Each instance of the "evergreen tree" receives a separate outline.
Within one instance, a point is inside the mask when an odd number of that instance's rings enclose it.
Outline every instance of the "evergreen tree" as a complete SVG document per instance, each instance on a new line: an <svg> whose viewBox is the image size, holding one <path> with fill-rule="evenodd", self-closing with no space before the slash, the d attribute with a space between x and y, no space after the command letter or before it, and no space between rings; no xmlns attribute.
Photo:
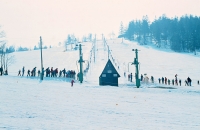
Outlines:
<svg viewBox="0 0 200 130"><path fill-rule="evenodd" d="M158 47L167 47L169 46L172 50L180 52L183 51L194 52L196 55L196 50L200 49L200 17L190 15L186 15L179 18L178 17L172 18L171 19L166 17L166 15L162 15L162 16L157 19L156 19L150 24L149 24L147 16L143 17L142 21L138 20L134 21L134 20L129 22L127 30L124 30L123 24L121 21L120 29L120 33L119 37L124 37L130 40L136 40L141 44L147 44L147 38L151 36L150 40L155 42Z"/></svg>
<svg viewBox="0 0 200 130"><path fill-rule="evenodd" d="M143 44L146 45L147 43L146 42L146 38L149 34L149 30L148 17L146 16L144 17L143 18L142 23L141 27L142 25L141 30L143 37Z"/></svg>

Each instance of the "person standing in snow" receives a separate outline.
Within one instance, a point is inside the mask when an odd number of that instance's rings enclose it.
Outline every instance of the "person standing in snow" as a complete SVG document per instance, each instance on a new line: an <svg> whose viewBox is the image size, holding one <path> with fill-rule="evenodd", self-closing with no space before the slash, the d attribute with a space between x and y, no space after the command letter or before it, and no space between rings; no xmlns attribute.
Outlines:
<svg viewBox="0 0 200 130"><path fill-rule="evenodd" d="M36 67L34 67L33 71L33 75L35 78L36 74Z"/></svg>
<svg viewBox="0 0 200 130"><path fill-rule="evenodd" d="M57 77L58 72L58 68L56 68L55 71L55 77Z"/></svg>
<svg viewBox="0 0 200 130"><path fill-rule="evenodd" d="M64 78L66 73L65 67L62 72L63 72Z"/></svg>
<svg viewBox="0 0 200 130"><path fill-rule="evenodd" d="M181 79L179 79L179 83L181 87Z"/></svg>
<svg viewBox="0 0 200 130"><path fill-rule="evenodd" d="M49 67L47 68L46 68L45 72L46 70L46 77L50 77L50 71Z"/></svg>
<svg viewBox="0 0 200 130"><path fill-rule="evenodd" d="M132 83L132 72L130 75L130 80Z"/></svg>
<svg viewBox="0 0 200 130"><path fill-rule="evenodd" d="M18 71L18 76L21 76L21 70Z"/></svg>
<svg viewBox="0 0 200 130"><path fill-rule="evenodd" d="M40 70L38 70L38 77L40 77Z"/></svg>
<svg viewBox="0 0 200 130"><path fill-rule="evenodd" d="M22 76L24 76L25 68L23 65L22 72Z"/></svg>
<svg viewBox="0 0 200 130"><path fill-rule="evenodd" d="M177 77L178 75L176 73L175 78L175 83L178 87L178 81Z"/></svg>
<svg viewBox="0 0 200 130"><path fill-rule="evenodd" d="M161 79L159 78L158 80L160 85L160 83Z"/></svg>
<svg viewBox="0 0 200 130"><path fill-rule="evenodd" d="M3 72L3 67L0 67L0 76L2 76Z"/></svg>
<svg viewBox="0 0 200 130"><path fill-rule="evenodd" d="M174 79L172 79L172 85L174 85Z"/></svg>
<svg viewBox="0 0 200 130"><path fill-rule="evenodd" d="M143 81L143 75L141 73L141 81Z"/></svg>
<svg viewBox="0 0 200 130"><path fill-rule="evenodd" d="M164 84L164 77L162 77L162 84Z"/></svg>
<svg viewBox="0 0 200 130"><path fill-rule="evenodd" d="M167 86L167 78L165 76L165 83Z"/></svg>
<svg viewBox="0 0 200 130"><path fill-rule="evenodd" d="M130 81L130 74L128 74L128 81Z"/></svg>
<svg viewBox="0 0 200 130"><path fill-rule="evenodd" d="M188 86L188 83L186 79L185 82L185 86Z"/></svg>
<svg viewBox="0 0 200 130"><path fill-rule="evenodd" d="M30 78L30 70L28 70L27 73L27 78L29 76Z"/></svg>
<svg viewBox="0 0 200 130"><path fill-rule="evenodd" d="M73 87L73 83L75 83L73 79L71 81L71 87Z"/></svg>
<svg viewBox="0 0 200 130"><path fill-rule="evenodd" d="M191 84L192 80L188 77L187 79L189 87L190 85L191 87Z"/></svg>
<svg viewBox="0 0 200 130"><path fill-rule="evenodd" d="M53 67L51 67L51 72L50 70L51 74L51 77L54 77Z"/></svg>
<svg viewBox="0 0 200 130"><path fill-rule="evenodd" d="M197 82L198 86L199 84L199 79Z"/></svg>
<svg viewBox="0 0 200 130"><path fill-rule="evenodd" d="M168 85L170 85L170 79L168 79Z"/></svg>
<svg viewBox="0 0 200 130"><path fill-rule="evenodd" d="M155 77L151 76L151 82L154 83L154 78Z"/></svg>
<svg viewBox="0 0 200 130"><path fill-rule="evenodd" d="M42 73L42 77L44 77L44 73L45 71L43 66L42 70L41 75Z"/></svg>
<svg viewBox="0 0 200 130"><path fill-rule="evenodd" d="M179 86L178 85L178 81L179 80L175 79L175 85Z"/></svg>

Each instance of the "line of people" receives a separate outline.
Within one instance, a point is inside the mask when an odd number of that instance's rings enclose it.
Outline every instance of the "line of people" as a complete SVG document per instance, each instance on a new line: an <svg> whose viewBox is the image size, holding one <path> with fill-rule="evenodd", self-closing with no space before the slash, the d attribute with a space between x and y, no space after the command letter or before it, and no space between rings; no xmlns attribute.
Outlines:
<svg viewBox="0 0 200 130"><path fill-rule="evenodd" d="M176 85L178 86L179 84L181 87L182 82L180 78L179 80L177 76L178 76L176 73L175 77L176 78L171 80L166 77L158 78L158 81L160 85L161 83L167 85L171 85L169 84ZM140 79L141 82L147 83L149 82L149 78L145 73L143 77L142 73ZM192 85L192 81L190 77L188 77L185 81L185 86L190 86ZM128 81L132 82L132 73L131 73L129 74L128 75ZM154 83L154 78L152 75L150 78L151 83ZM197 83L198 85L200 84L198 79ZM126 75L124 71L124 73L124 78Z"/></svg>
<svg viewBox="0 0 200 130"><path fill-rule="evenodd" d="M38 76L38 77L42 74L44 77L44 72L45 74L45 76L48 77L62 77L73 78L75 79L76 72L74 70L70 70L66 71L64 67L64 69L59 71L59 74L58 72L58 68L54 69L53 68L52 66L51 69L49 67L44 70L44 67L42 71L42 72L39 70L38 70L36 74L36 68L38 67L34 67L30 72L29 68L27 72L27 77L34 77ZM18 72L18 76L24 76L25 71L25 67L23 65L22 71L21 68Z"/></svg>
<svg viewBox="0 0 200 130"><path fill-rule="evenodd" d="M167 85L171 85L169 84L175 85L179 86L177 85L181 86L182 82L180 78L178 81L177 75L178 76L176 73L175 78L176 79L169 80L171 79L167 79L165 76L165 78L163 77L158 79L159 83L160 83ZM192 81L190 77L188 77L185 81L185 86L191 86ZM197 82L198 86L199 84L199 79Z"/></svg>

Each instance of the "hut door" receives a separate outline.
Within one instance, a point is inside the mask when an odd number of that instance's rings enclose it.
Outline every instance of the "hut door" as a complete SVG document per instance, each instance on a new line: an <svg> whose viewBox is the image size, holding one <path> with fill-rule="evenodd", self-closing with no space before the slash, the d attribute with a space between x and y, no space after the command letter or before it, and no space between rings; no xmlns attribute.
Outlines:
<svg viewBox="0 0 200 130"><path fill-rule="evenodd" d="M112 85L113 79L113 74L111 73L107 73L107 79L108 85Z"/></svg>

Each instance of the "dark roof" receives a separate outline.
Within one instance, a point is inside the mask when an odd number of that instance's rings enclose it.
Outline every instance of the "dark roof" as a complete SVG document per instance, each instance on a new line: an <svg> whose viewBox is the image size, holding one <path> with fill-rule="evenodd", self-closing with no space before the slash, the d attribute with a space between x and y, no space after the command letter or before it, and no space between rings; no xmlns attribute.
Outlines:
<svg viewBox="0 0 200 130"><path fill-rule="evenodd" d="M108 72L108 70L111 70L113 74L117 74L118 76L119 77L120 77L119 73L117 71L110 60L110 58L107 63L106 64L106 65L103 70L100 76L103 74L109 73Z"/></svg>

